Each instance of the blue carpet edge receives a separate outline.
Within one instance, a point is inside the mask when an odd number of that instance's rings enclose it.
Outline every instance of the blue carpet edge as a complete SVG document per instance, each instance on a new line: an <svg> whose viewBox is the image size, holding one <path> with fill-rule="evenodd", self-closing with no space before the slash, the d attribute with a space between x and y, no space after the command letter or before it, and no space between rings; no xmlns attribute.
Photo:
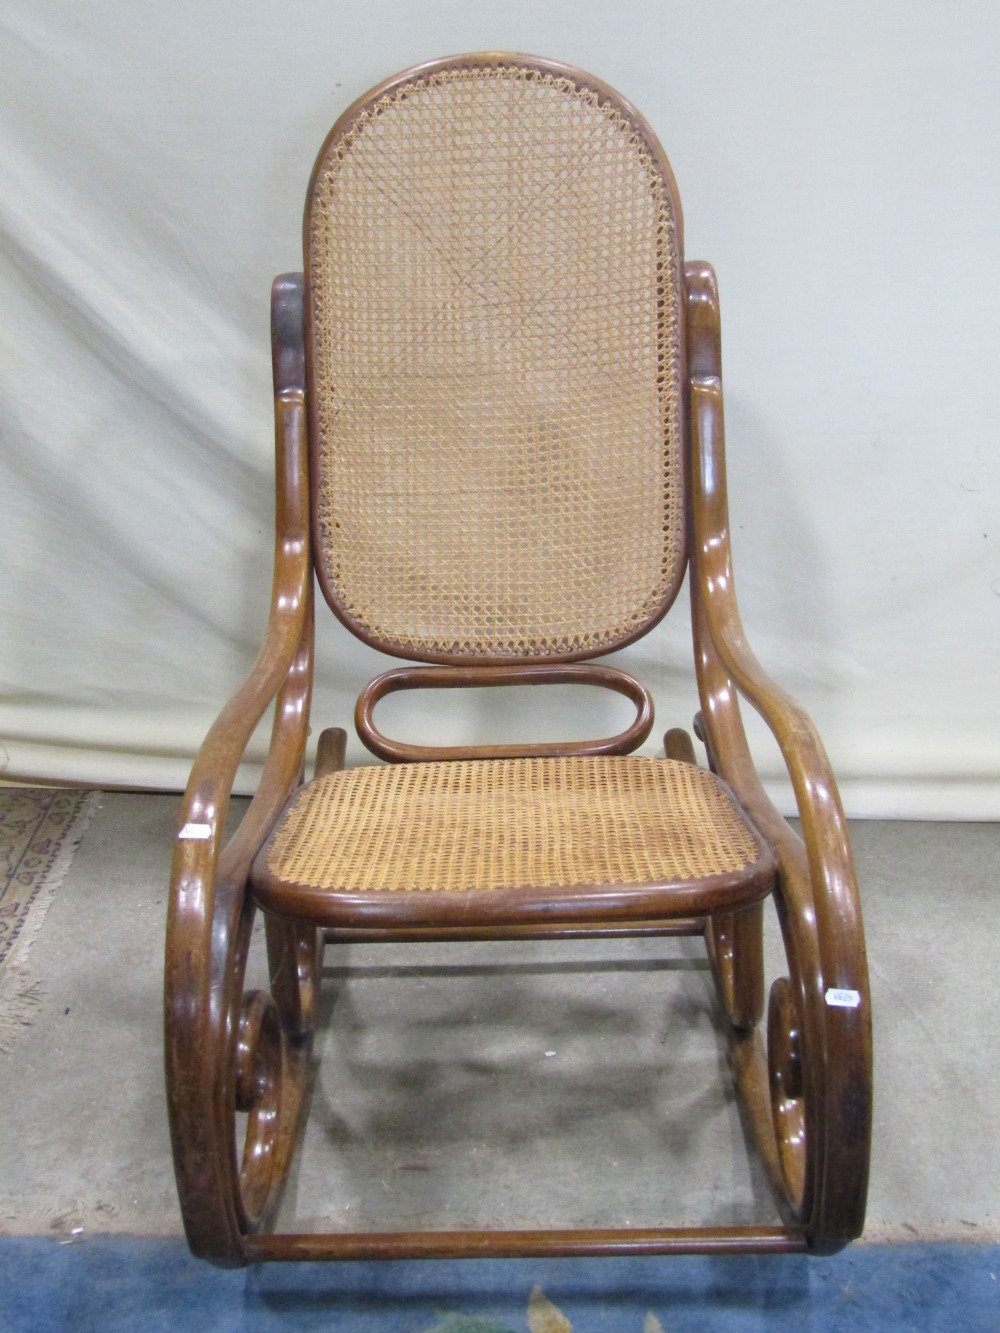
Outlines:
<svg viewBox="0 0 1000 1333"><path fill-rule="evenodd" d="M259 1265L243 1269L221 1270L191 1257L182 1239L102 1235L80 1238L0 1237L0 1328L7 1333L52 1333L56 1330L200 1329L205 1330L337 1329L341 1333L388 1329L402 1333L526 1333L530 1293L538 1287L577 1333L682 1333L686 1330L889 1330L997 1331L1000 1327L1000 1246L950 1243L855 1246L829 1259L762 1255L542 1260L438 1260Z"/></svg>

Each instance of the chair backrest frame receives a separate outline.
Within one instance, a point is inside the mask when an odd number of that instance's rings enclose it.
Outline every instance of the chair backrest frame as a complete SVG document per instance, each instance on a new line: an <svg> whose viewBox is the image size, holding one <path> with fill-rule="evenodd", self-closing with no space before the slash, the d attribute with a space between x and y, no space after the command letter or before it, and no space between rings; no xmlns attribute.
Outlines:
<svg viewBox="0 0 1000 1333"><path fill-rule="evenodd" d="M671 168L655 135L635 108L602 82L566 65L510 53L486 53L431 62L388 79L356 102L338 119L320 151L309 187L305 216L306 332L315 563L321 588L332 610L359 639L390 655L446 665L497 666L582 660L611 652L649 632L674 602L687 562L687 434L682 212ZM481 390L474 351L457 373L459 426L471 432L464 450L459 429L448 452L427 425L443 402L439 383L451 364L440 325L454 318L448 309L428 332L428 313L442 293L471 310L469 258L425 279L467 201L455 164L484 149L477 132L448 118L470 88L482 89L523 118L533 97L609 155L608 161L555 172L567 197L617 174L623 199L607 199L595 188L579 202L578 239L604 248L587 290L551 290L539 301L560 364L547 375L531 363L514 390L522 396L483 427L466 408ZM401 161L424 176L417 187L390 172L371 183L372 193L391 196L387 212L360 222L350 190L370 182L380 137L391 134L393 117L427 117L433 99L444 100L430 122L453 136L439 211L424 196L441 164L426 166L419 133L388 153L389 168ZM505 283L504 246L525 248L524 234L577 222L562 200L552 201L543 155L519 197L521 213L476 240ZM476 570L476 557L495 535L484 503L521 488L530 519L501 553L502 577ZM373 613L358 586L372 573L386 604L420 585L441 605L454 606L454 623L425 625L418 598L396 615ZM405 536L410 545L379 544L408 487L425 501ZM379 361L388 334L400 331L395 278L416 301L402 354ZM436 533L438 480L472 492L470 514L448 514ZM498 295L492 289L471 295L517 318L521 274ZM528 149L499 145L491 169L513 172ZM353 263L365 290L359 299L335 286ZM488 482L479 493L462 469L483 455ZM498 339L492 330L461 328L452 342ZM463 583L466 563L481 582L501 587L493 597ZM622 297L617 325L593 293ZM496 426L513 420L522 437L510 445ZM572 427L582 419L590 435L546 420L562 411ZM560 524L579 520L583 535L575 546ZM577 451L583 466L571 468L551 450ZM429 253L401 253L414 231ZM391 416L397 432L387 447L380 433ZM557 589L549 628L542 601ZM564 350L582 322L582 342ZM474 533L483 524L487 535L475 550ZM593 373L594 348L606 359ZM489 213L473 219L486 229Z"/></svg>

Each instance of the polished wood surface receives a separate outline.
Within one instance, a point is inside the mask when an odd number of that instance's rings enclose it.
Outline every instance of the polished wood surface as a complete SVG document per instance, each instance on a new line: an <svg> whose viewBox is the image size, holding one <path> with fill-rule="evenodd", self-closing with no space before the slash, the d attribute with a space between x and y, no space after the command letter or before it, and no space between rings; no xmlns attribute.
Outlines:
<svg viewBox="0 0 1000 1333"><path fill-rule="evenodd" d="M285 1009L290 985L273 988L284 1036L277 1038L272 1014L264 1022L258 1001L243 996L243 976L255 908L246 889L251 861L300 776L304 758L312 683L312 597L303 359L296 349L301 340L302 278L294 274L276 280L272 296L277 478L275 562L271 610L264 645L246 681L219 716L198 754L182 805L175 844L168 915L165 978L165 1056L170 1126L182 1216L193 1251L224 1262L241 1256L245 1234L270 1220L280 1195L296 1139L308 1057L308 1040L302 1036L300 997ZM257 792L233 837L222 848L221 839L237 768L255 726L272 700L275 706L271 745ZM262 1104L237 1092L238 1066L258 1063ZM238 1104L255 1111L246 1144L237 1144L235 1115ZM282 1081L279 1114L267 1110L278 1078ZM242 1057L234 1047L238 1032L254 1049ZM300 929L275 922L271 935ZM281 957L290 953L286 939L275 949Z"/></svg>
<svg viewBox="0 0 1000 1333"><path fill-rule="evenodd" d="M245 1255L249 1261L356 1260L547 1257L753 1253L765 1254L800 1253L809 1249L805 1235L794 1228L763 1227L745 1227L522 1231L467 1231L256 1235L248 1238Z"/></svg>
<svg viewBox="0 0 1000 1333"><path fill-rule="evenodd" d="M362 889L356 892L325 890L267 874L257 862L253 873L256 898L266 911L307 920L322 928L409 930L426 926L446 933L471 924L499 932L507 928L544 927L554 919L564 926L622 924L658 917L666 922L734 909L760 900L771 892L775 876L774 862L765 844L760 844L757 860L740 871L646 884L609 885L598 883L501 887L476 893L419 891L380 893Z"/></svg>
<svg viewBox="0 0 1000 1333"><path fill-rule="evenodd" d="M171 880L165 976L165 1055L170 1126L183 1221L192 1251L216 1262L457 1256L833 1251L862 1232L869 1169L872 1084L871 1015L863 926L846 825L832 772L815 728L799 705L767 677L748 646L735 598L727 505L718 293L710 265L690 262L683 269L684 431L693 644L700 708L694 727L711 769L730 787L761 843L760 873L750 884L659 885L624 895L597 884L555 900L541 893L446 911L415 896L386 913L367 895L266 894L258 902L250 888L251 866L303 779L313 673L313 575L309 451L315 444L315 407L308 388L307 282L299 274L277 278L271 295L277 487L273 593L264 645L247 679L223 710L199 751L180 813ZM703 934L745 1123L773 1190L783 1226L552 1231L397 1232L314 1236L271 1232L308 1100L308 1076L324 940L364 942L560 938ZM357 706L358 733L377 754L394 762L447 762L460 757L626 753L646 737L653 720L649 692L628 675L603 666L515 663L471 667L426 654L442 665L387 672L364 688ZM372 720L376 703L392 690L545 683L573 681L617 689L636 704L636 720L617 737L547 746L418 747L384 738ZM763 716L787 765L803 833L795 832L767 797L754 766L741 715L741 700ZM256 794L233 836L222 846L234 778L253 730L271 703L275 711L270 747ZM774 898L786 964L768 988L762 943L767 897ZM330 727L318 739L315 775L324 780L345 766L346 733ZM255 914L264 908L268 988L245 986ZM695 765L696 749L688 733L671 727L663 744L668 759ZM665 157L650 132L650 148L674 188ZM480 64L518 58L494 54L470 59ZM569 70L597 92L604 86Z"/></svg>
<svg viewBox="0 0 1000 1333"><path fill-rule="evenodd" d="M864 936L853 860L835 780L814 725L795 700L768 678L749 648L736 603L730 543L724 448L719 303L714 273L706 263L686 265L692 448L692 620L704 735L714 763L774 849L781 865L775 899L789 963L788 991L783 981L774 1032L785 1049L792 1038L780 1028L794 1022L800 1046L802 1135L793 1150L786 1142L785 1159L803 1158L784 1179L794 1211L807 1225L813 1247L829 1250L860 1234L863 1226L870 1155L872 1090L871 1012ZM789 771L802 827L801 839L774 807L755 772L740 712L740 695L757 710L773 733ZM785 1142L789 1115L776 1116L776 1133ZM839 993L855 1000L849 1007L830 1000Z"/></svg>
<svg viewBox="0 0 1000 1333"><path fill-rule="evenodd" d="M648 689L626 672L609 666L579 665L527 665L496 667L398 667L375 678L363 690L356 705L355 722L359 736L373 753L392 762L616 754L629 754L646 740L652 728L654 715L653 699ZM589 741L544 742L473 746L418 746L388 739L375 726L373 716L375 706L385 695L401 690L546 685L550 684L576 684L602 687L624 695L636 706L637 716L629 727L615 736Z"/></svg>
<svg viewBox="0 0 1000 1333"><path fill-rule="evenodd" d="M696 764L696 758L692 740L688 732L681 728L671 728L664 735L664 750L666 757L681 762Z"/></svg>
<svg viewBox="0 0 1000 1333"><path fill-rule="evenodd" d="M316 778L342 769L345 763L347 734L343 728L328 728L323 730L318 740L314 774Z"/></svg>
<svg viewBox="0 0 1000 1333"><path fill-rule="evenodd" d="M705 933L706 917L681 917L673 920L636 920L623 923L574 923L545 921L529 925L522 924L493 927L479 924L449 927L437 926L399 926L379 928L359 926L327 928L324 933L328 943L360 943L437 941L515 940L701 936Z"/></svg>

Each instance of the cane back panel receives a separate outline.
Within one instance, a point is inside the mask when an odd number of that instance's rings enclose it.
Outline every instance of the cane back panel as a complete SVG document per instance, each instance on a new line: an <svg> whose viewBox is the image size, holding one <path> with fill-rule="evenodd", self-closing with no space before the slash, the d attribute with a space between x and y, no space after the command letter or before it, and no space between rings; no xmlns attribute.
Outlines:
<svg viewBox="0 0 1000 1333"><path fill-rule="evenodd" d="M320 152L310 189L305 226L317 569L328 601L351 629L386 652L426 660L458 661L589 657L627 642L649 629L671 604L685 561L680 283L681 218L669 166L651 130L612 90L568 69L525 58L488 56L434 63L390 81L343 115Z"/></svg>

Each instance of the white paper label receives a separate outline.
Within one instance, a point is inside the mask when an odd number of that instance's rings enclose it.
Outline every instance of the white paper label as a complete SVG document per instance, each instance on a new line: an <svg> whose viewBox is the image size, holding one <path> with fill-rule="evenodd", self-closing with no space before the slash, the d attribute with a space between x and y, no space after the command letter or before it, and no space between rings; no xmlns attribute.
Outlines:
<svg viewBox="0 0 1000 1333"><path fill-rule="evenodd" d="M179 840L206 840L210 838L212 834L211 824L188 822L181 829L178 835Z"/></svg>
<svg viewBox="0 0 1000 1333"><path fill-rule="evenodd" d="M845 989L829 988L825 994L825 1000L827 1005L834 1007L848 1008L853 1009L859 1007L861 1003L861 994L854 989Z"/></svg>

